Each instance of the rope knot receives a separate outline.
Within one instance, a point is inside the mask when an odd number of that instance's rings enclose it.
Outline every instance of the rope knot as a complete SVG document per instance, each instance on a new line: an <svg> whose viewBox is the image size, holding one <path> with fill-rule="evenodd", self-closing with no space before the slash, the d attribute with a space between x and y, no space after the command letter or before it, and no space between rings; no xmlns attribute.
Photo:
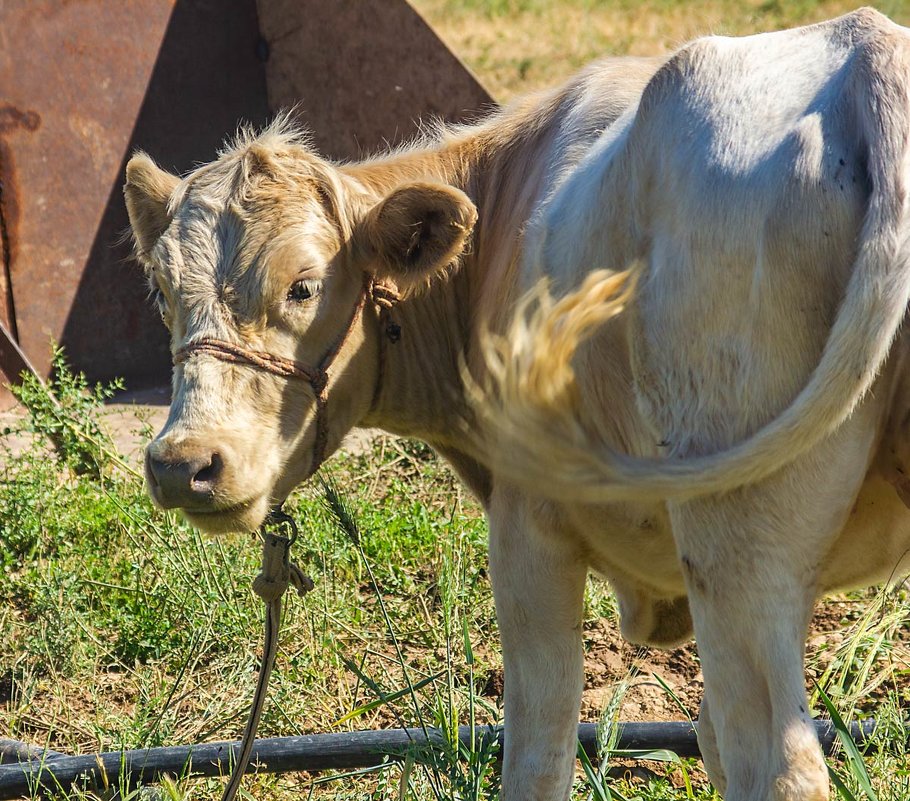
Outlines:
<svg viewBox="0 0 910 801"><path fill-rule="evenodd" d="M374 282L371 288L371 294L374 305L380 310L389 311L400 299L400 295L396 289L386 284Z"/></svg>
<svg viewBox="0 0 910 801"><path fill-rule="evenodd" d="M253 591L266 603L270 603L283 595L290 582L290 562L289 557L290 539L271 532L265 532L263 536L262 564L260 572L253 581Z"/></svg>
<svg viewBox="0 0 910 801"><path fill-rule="evenodd" d="M394 287L374 281L370 288L371 298L378 315L385 334L390 342L397 343L401 338L401 326L391 320L391 311L400 300L400 294Z"/></svg>
<svg viewBox="0 0 910 801"><path fill-rule="evenodd" d="M322 394L326 388L328 383L328 374L326 370L320 369L312 374L310 381L314 394L318 396Z"/></svg>
<svg viewBox="0 0 910 801"><path fill-rule="evenodd" d="M263 543L261 568L253 583L253 591L267 604L280 599L286 591L289 585L293 585L300 596L314 588L314 582L302 572L298 565L290 560L290 548L295 538L294 533L289 537L276 533L264 526L261 533Z"/></svg>

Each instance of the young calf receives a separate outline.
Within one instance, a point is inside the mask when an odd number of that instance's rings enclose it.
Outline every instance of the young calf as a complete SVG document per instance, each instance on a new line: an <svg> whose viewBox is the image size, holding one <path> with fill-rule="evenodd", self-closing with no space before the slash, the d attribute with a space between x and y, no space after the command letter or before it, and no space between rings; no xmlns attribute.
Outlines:
<svg viewBox="0 0 910 801"><path fill-rule="evenodd" d="M597 63L556 91L531 97L475 126L447 130L405 149L359 164L333 165L318 157L286 122L238 139L214 162L179 180L140 153L127 166L126 196L136 248L173 339L174 383L170 418L146 454L152 498L208 531L251 530L357 426L376 426L433 444L481 499L489 517L491 573L504 649L506 738L502 799L566 799L573 779L576 723L583 681L581 622L585 577L591 567L610 579L619 599L624 635L637 642L668 645L690 636L693 620L707 684L698 732L710 776L730 801L819 801L828 797L827 779L803 692L802 650L813 600L825 590L879 580L907 563L910 518L892 483L902 465L876 458L903 423L898 330L909 292L905 261L906 33L873 12L862 11L819 26L750 38L698 40L666 61L616 60ZM511 323L519 299L543 276L564 299L534 327ZM491 336L515 334L491 348Z"/></svg>

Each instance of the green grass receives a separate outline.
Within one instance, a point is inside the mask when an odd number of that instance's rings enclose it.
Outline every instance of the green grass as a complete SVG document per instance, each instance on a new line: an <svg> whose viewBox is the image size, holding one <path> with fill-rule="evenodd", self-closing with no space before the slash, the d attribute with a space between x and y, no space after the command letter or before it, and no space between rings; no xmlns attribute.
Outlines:
<svg viewBox="0 0 910 801"><path fill-rule="evenodd" d="M25 394L36 414L23 425L38 433L30 450L5 457L0 494L0 652L3 730L14 737L72 753L231 738L239 733L255 678L262 612L249 587L258 565L258 546L247 538L210 539L151 507L139 478L122 469L109 441L85 453L71 446L55 454L45 433L65 429L80 443L80 430L101 441L90 397L77 379L64 378L61 409L32 385ZM482 695L490 673L499 668L491 598L485 572L485 526L476 508L454 489L454 480L428 449L416 443L383 441L374 454L338 461L333 470L339 480L373 485L373 492L352 500L352 510L363 533L358 548L344 535L315 487L293 498L290 507L304 531L294 556L317 582L311 595L287 605L280 659L260 732L264 736L405 724L452 727L472 716L479 723L499 720L497 699ZM422 756L449 766L448 772L414 765L409 782L437 796L455 786L475 786L477 794L495 781L489 753L462 768L453 753ZM382 787L401 780L401 770L393 765L381 774L359 779L354 797L385 797ZM262 790L309 787L309 778L257 778ZM319 797L347 797L350 779L318 783ZM194 792L213 796L217 784L196 782ZM394 463L387 473L379 470L382 461Z"/></svg>
<svg viewBox="0 0 910 801"><path fill-rule="evenodd" d="M23 394L34 414L22 425L32 433L32 447L4 458L0 496L0 681L2 730L9 736L73 753L197 742L235 737L240 733L256 676L262 612L249 587L258 565L258 547L250 538L205 538L174 516L152 509L140 479L128 469L97 421L96 408L107 392L92 391L58 364L58 405L40 387L29 385ZM303 532L294 556L317 583L314 592L287 605L278 664L260 733L261 737L397 725L439 727L450 734L445 745L371 772L337 776L261 776L247 780L251 795L329 799L496 799L495 751L479 743L465 749L454 734L458 724L501 722L501 700L490 681L501 669L493 605L486 573L485 525L478 509L435 455L420 443L382 437L370 453L333 460L329 473L341 490L344 526L315 483L293 497L289 506ZM910 775L901 718L908 701L906 651L892 646L908 616L905 596L881 593L852 624L851 636L826 652L812 670L841 711L876 715L884 721L875 752L864 760L849 752L831 764L844 801L906 801L910 796ZM634 778L607 739L600 765L583 764L574 798L658 801L717 798L694 762L659 753ZM210 798L221 792L219 781L178 781L164 788L169 797ZM587 617L615 616L612 599L600 583L591 583L587 596ZM616 720L628 684L619 675L603 719Z"/></svg>

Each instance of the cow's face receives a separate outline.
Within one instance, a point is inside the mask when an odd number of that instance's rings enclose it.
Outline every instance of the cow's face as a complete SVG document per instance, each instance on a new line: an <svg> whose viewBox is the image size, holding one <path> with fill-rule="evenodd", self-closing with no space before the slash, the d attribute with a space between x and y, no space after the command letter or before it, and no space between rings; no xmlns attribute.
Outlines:
<svg viewBox="0 0 910 801"><path fill-rule="evenodd" d="M128 163L125 192L136 250L149 276L152 293L170 333L174 366L172 403L167 423L146 451L146 474L151 496L160 507L181 509L192 523L207 531L253 530L268 512L317 467L322 449L329 454L370 409L378 374L379 325L367 291L374 276L404 286L445 266L460 254L476 216L471 202L458 190L441 184L411 183L377 196L313 155L290 134L271 132L240 145L181 181L156 167L148 157L139 154ZM230 347L316 369L332 353L324 412L317 414L316 388L309 381L231 358ZM223 350L194 347L205 341L219 341Z"/></svg>

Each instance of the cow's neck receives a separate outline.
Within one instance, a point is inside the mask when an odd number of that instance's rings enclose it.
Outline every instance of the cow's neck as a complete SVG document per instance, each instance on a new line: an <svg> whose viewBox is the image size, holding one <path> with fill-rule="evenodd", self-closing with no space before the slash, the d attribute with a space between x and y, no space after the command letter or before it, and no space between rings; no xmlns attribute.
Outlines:
<svg viewBox="0 0 910 801"><path fill-rule="evenodd" d="M400 328L400 338L393 342L380 330L380 346L385 350L380 362L382 372L374 406L364 423L401 435L417 437L435 443L455 426L464 397L460 379L459 358L467 327L458 299L463 296L463 281L453 280L444 292L431 291L419 297L409 298L397 303L390 313L390 320Z"/></svg>
<svg viewBox="0 0 910 801"><path fill-rule="evenodd" d="M440 447L455 446L464 439L462 428L466 414L466 397L461 375L462 365L478 366L478 336L483 325L497 331L504 313L514 299L518 244L516 235L527 218L543 177L543 160L523 159L523 151L540 148L544 130L528 136L527 125L513 125L517 142L503 141L502 130L497 130L498 142L489 142L490 130L483 126L465 132L434 149L416 150L347 169L379 199L400 184L415 180L437 180L464 190L476 205L479 215L469 250L456 268L434 279L430 287L402 300L392 311L394 322L401 327L401 339L396 343L385 342L384 373L375 408L364 422L399 434L419 437Z"/></svg>

